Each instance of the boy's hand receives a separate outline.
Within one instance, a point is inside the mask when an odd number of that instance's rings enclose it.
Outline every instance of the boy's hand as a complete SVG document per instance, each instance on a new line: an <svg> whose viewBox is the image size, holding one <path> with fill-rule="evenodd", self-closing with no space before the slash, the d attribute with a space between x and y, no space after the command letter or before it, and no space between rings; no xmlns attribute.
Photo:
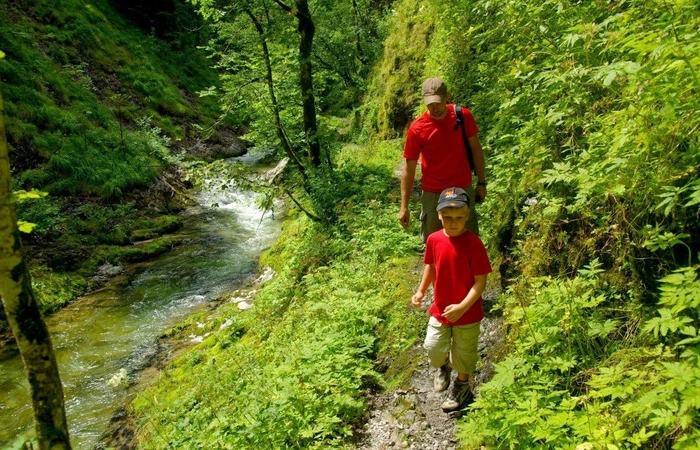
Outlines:
<svg viewBox="0 0 700 450"><path fill-rule="evenodd" d="M411 301L412 305L416 308L420 308L422 304L422 301L424 297L424 293L420 292L416 292L413 296Z"/></svg>
<svg viewBox="0 0 700 450"><path fill-rule="evenodd" d="M455 322L460 319L466 310L458 304L451 304L446 307L442 315L446 319L451 322Z"/></svg>

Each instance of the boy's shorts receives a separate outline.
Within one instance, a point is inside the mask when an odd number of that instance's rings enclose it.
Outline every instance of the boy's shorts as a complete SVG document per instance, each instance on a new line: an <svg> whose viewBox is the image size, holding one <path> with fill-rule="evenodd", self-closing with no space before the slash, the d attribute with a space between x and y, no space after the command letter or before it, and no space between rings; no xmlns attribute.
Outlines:
<svg viewBox="0 0 700 450"><path fill-rule="evenodd" d="M478 339L480 332L480 322L458 326L450 326L440 323L435 317L431 316L428 324L424 347L427 351L432 366L437 368L445 364L449 358L450 366L459 372L470 374L475 371L478 354Z"/></svg>
<svg viewBox="0 0 700 450"><path fill-rule="evenodd" d="M426 191L422 191L421 204L422 206L420 218L421 222L421 237L425 243L429 235L434 232L443 229L436 210L440 194ZM478 223L478 217L475 206L475 198L476 194L473 186L468 186L464 189L470 200L470 215L465 227L476 235L479 236Z"/></svg>

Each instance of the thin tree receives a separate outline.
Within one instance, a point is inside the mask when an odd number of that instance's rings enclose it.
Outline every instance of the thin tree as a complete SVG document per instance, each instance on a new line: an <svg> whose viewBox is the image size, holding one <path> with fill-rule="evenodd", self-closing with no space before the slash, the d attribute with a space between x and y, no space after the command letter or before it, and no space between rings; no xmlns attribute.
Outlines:
<svg viewBox="0 0 700 450"><path fill-rule="evenodd" d="M317 122L314 91L313 90L313 71L311 60L315 28L308 5L308 0L295 0L293 8L279 0L274 0L283 10L297 19L297 30L300 34L299 53L300 75L300 86L303 110L303 123L306 137L309 148L309 156L312 166L317 167L321 164L320 151L320 144L317 132Z"/></svg>
<svg viewBox="0 0 700 450"><path fill-rule="evenodd" d="M18 346L30 384L37 442L40 450L70 450L70 446L62 387L54 353L48 330L41 316L36 299L32 292L30 275L25 262L16 216L16 212L12 197L12 187L8 152L3 120L2 98L0 95L0 296L8 322ZM0 51L0 60L3 55Z"/></svg>
<svg viewBox="0 0 700 450"><path fill-rule="evenodd" d="M276 132L279 140L285 153L296 165L306 184L307 178L305 168L292 149L285 134L280 117L279 111L279 107L275 93L274 86L272 68L266 35L262 25L252 11L249 6L245 6L244 11L250 18L259 36L266 69L266 73L265 78L271 101L271 105L275 121Z"/></svg>

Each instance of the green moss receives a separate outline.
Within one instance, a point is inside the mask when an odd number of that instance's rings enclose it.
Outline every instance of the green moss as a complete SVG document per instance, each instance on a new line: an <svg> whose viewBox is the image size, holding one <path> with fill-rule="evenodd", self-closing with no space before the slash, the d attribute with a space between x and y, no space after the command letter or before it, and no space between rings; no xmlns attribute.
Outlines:
<svg viewBox="0 0 700 450"><path fill-rule="evenodd" d="M362 123L363 133L367 136L375 136L379 138L393 138L401 135L413 119L416 109L423 106L420 101L420 87L425 77L440 75L426 68L425 55L431 46L437 13L436 4L413 0L402 0L395 8L396 14L392 18L389 25L390 31L384 46L384 55L371 76L366 103L362 107Z"/></svg>
<svg viewBox="0 0 700 450"><path fill-rule="evenodd" d="M178 217L166 215L168 216L162 216L153 221L140 221L136 224L139 228L135 229L130 232L131 239L135 241L151 239L160 235L176 231L182 227L182 223Z"/></svg>
<svg viewBox="0 0 700 450"><path fill-rule="evenodd" d="M6 130L10 148L43 156L32 161L23 154L16 157L26 160L20 163L35 171L29 176L18 175L23 186L43 189L55 195L90 194L113 200L152 182L168 161L156 147L160 145L149 128L138 128L139 119L147 119L160 126L164 137L179 140L185 138L184 123L198 116L212 120L219 114L208 99L200 111L198 97L194 94L198 89L216 84L216 75L209 67L202 52L193 47L176 52L166 43L145 34L118 15L106 0L98 0L88 5L76 0L62 0L56 11L39 2L25 2L22 13L9 4L0 5L0 40L7 55L0 64L4 98L9 112ZM192 94L185 98L181 92Z"/></svg>
<svg viewBox="0 0 700 450"><path fill-rule="evenodd" d="M32 288L42 313L49 313L58 309L71 301L81 294L87 285L86 279L79 275L71 273L64 274L50 270L48 267L39 265L30 265L30 274L32 278Z"/></svg>

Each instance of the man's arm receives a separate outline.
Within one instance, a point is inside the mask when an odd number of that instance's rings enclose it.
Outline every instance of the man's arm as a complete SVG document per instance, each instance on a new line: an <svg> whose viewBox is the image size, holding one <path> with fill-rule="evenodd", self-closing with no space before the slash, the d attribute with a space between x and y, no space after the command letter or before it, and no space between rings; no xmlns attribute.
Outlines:
<svg viewBox="0 0 700 450"><path fill-rule="evenodd" d="M417 160L410 160L406 159L402 172L401 179L401 204L398 218L402 226L406 229L408 229L410 220L409 203L415 179L415 175L417 164Z"/></svg>
<svg viewBox="0 0 700 450"><path fill-rule="evenodd" d="M458 304L447 305L442 315L444 317L451 322L457 321L479 299L485 289L486 285L487 274L482 275L477 275L474 277L475 283L468 293L464 300Z"/></svg>
<svg viewBox="0 0 700 450"><path fill-rule="evenodd" d="M435 278L435 266L432 264L426 264L424 270L420 285L419 286L416 293L412 296L412 303L414 307L419 308L421 304L426 291Z"/></svg>
<svg viewBox="0 0 700 450"><path fill-rule="evenodd" d="M468 139L472 153L475 167L474 167L477 177L478 182L486 182L485 169L485 159L482 148L477 135L475 135ZM483 202L487 194L486 185L477 185L476 190L477 194Z"/></svg>

